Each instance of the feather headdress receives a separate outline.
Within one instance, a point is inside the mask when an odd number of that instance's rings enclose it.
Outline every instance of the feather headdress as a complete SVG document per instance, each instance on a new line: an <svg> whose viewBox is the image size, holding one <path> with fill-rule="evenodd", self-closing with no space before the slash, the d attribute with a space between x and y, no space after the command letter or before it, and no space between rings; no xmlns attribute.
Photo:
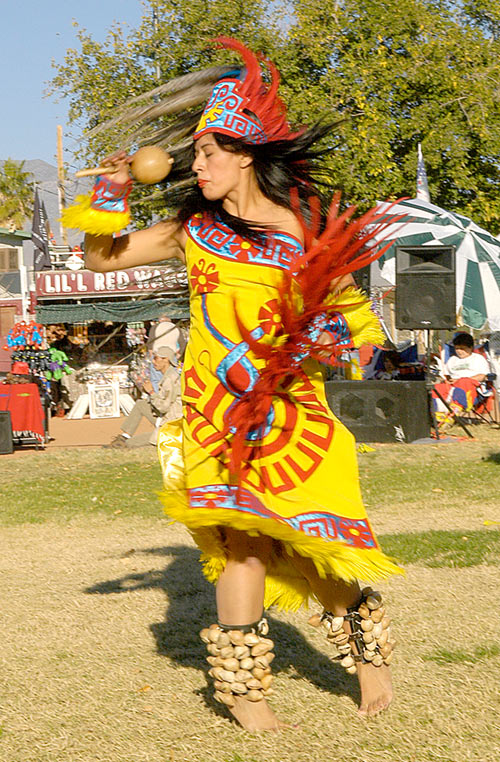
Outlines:
<svg viewBox="0 0 500 762"><path fill-rule="evenodd" d="M257 55L236 39L220 37L213 41L217 46L237 52L242 57L243 69L235 71L235 66L216 66L181 76L131 99L119 107L117 115L88 131L86 136L91 138L117 128L128 135L127 142L131 145L155 144L164 147L174 155L193 140L211 130L257 143L293 138L297 133L291 134L286 115L286 107L278 95L280 76L275 66L261 54ZM163 118L181 114L178 119L162 124ZM269 73L270 83L265 83L263 77L263 69Z"/></svg>
<svg viewBox="0 0 500 762"><path fill-rule="evenodd" d="M253 143L264 143L293 137L290 131L286 116L286 107L278 95L280 76L275 66L262 55L257 56L240 42L232 38L220 37L214 41L218 46L239 52L246 67L241 72L222 79L216 83L193 137L197 139L208 132L217 132ZM261 64L265 66L270 76L270 85L264 83Z"/></svg>

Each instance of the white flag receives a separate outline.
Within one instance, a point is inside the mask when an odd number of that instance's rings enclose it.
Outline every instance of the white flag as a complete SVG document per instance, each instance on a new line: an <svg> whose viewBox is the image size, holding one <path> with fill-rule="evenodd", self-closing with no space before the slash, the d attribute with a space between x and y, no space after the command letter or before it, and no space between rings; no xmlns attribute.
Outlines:
<svg viewBox="0 0 500 762"><path fill-rule="evenodd" d="M417 175L417 180L416 184L417 188L416 193L416 198L423 200L430 203L430 197L426 172L421 146L420 142L418 146Z"/></svg>

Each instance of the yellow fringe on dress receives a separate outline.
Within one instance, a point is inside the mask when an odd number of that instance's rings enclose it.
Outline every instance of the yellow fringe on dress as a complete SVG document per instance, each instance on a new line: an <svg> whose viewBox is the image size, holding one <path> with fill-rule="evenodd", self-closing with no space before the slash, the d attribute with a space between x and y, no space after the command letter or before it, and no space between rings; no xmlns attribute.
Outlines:
<svg viewBox="0 0 500 762"><path fill-rule="evenodd" d="M372 582L397 574L404 574L403 570L378 549L361 549L351 547L342 543L309 536L273 519L251 516L228 509L196 509L189 507L182 456L182 419L165 424L160 428L158 438L158 452L164 480L165 489L160 495L166 513L172 520L181 522L189 529L202 553L203 573L210 582L215 583L224 569L227 555L219 528L226 526L245 531L251 535L263 535L271 537L282 545L274 548L266 575L265 598L265 608L275 604L279 609L296 610L306 603L312 594L307 581L296 571L288 557L295 551L300 555L312 558L320 577L324 578L330 575L348 582L357 579Z"/></svg>
<svg viewBox="0 0 500 762"><path fill-rule="evenodd" d="M71 229L78 229L84 232L94 235L110 235L119 232L127 227L130 222L130 214L128 211L124 212L115 212L101 211L91 208L91 203L92 193L77 196L75 205L65 208L62 213L60 220L64 227Z"/></svg>

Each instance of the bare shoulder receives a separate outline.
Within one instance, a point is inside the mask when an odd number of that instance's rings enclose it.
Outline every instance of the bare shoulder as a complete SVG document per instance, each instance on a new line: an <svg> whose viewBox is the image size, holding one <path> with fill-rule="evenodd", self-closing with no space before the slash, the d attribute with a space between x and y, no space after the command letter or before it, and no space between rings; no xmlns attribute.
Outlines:
<svg viewBox="0 0 500 762"><path fill-rule="evenodd" d="M279 224L279 229L295 237L303 243L304 241L304 232L301 224L293 212L287 209L282 209L283 222Z"/></svg>
<svg viewBox="0 0 500 762"><path fill-rule="evenodd" d="M303 243L304 239L304 235L302 227L299 221L293 211L284 207L273 204L268 207L266 215L267 219L263 221L269 224L278 231L286 233L293 236Z"/></svg>

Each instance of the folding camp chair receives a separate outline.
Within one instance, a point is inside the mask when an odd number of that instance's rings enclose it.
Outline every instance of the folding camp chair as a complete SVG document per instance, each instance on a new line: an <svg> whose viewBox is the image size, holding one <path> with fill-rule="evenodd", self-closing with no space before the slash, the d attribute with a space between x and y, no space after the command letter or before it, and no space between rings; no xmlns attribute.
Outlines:
<svg viewBox="0 0 500 762"><path fill-rule="evenodd" d="M477 397L475 401L471 412L482 421L491 425L500 425L498 407L498 400L494 382L496 378L496 374L488 374L486 379L477 389Z"/></svg>
<svg viewBox="0 0 500 762"><path fill-rule="evenodd" d="M496 376L489 352L488 342L487 341L475 347L474 351L483 355L487 361L491 371L483 382L475 385L471 382L469 388L462 390L463 398L473 396L472 402L467 407L462 402L463 412L448 405L435 388L433 396L437 396L445 403L448 410L447 418L452 422L457 422L463 427L463 418L478 422L483 421L491 425L498 425L496 409L496 393L494 383ZM454 345L450 342L444 345L441 359L443 367L451 356L455 354ZM464 379L465 384L468 379Z"/></svg>

